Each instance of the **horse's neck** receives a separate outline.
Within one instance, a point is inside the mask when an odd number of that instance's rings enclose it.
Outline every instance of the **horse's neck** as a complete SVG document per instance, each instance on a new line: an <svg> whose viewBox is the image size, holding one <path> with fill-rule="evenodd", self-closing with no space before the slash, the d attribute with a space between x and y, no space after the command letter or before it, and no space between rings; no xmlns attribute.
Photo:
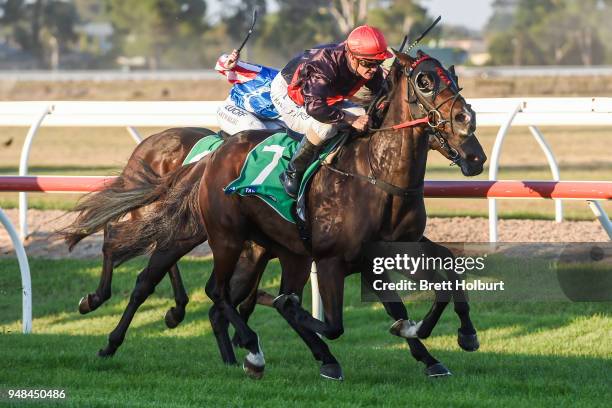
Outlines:
<svg viewBox="0 0 612 408"><path fill-rule="evenodd" d="M376 177L399 187L412 188L420 186L423 182L428 149L428 140L420 128L405 128L398 130L383 131L373 135L371 143L372 165ZM391 101L389 109L381 127L387 127L398 124L410 119L409 108L402 100L405 90L400 90Z"/></svg>

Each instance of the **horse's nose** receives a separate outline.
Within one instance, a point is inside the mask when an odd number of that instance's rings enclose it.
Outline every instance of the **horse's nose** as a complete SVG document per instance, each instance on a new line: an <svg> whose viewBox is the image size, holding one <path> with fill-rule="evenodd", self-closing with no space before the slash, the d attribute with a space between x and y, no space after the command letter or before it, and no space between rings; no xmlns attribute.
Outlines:
<svg viewBox="0 0 612 408"><path fill-rule="evenodd" d="M462 124L463 125L470 122L471 118L469 114L466 112L460 112L455 115L454 119L458 124Z"/></svg>
<svg viewBox="0 0 612 408"><path fill-rule="evenodd" d="M468 154L466 157L467 162L476 163L480 162L480 158L476 155L472 154Z"/></svg>

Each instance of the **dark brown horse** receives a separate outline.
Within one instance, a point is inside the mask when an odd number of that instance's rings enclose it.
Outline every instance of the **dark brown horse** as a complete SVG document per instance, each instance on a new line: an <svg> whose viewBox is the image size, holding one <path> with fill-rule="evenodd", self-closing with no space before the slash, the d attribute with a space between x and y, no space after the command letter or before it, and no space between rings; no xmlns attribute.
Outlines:
<svg viewBox="0 0 612 408"><path fill-rule="evenodd" d="M423 196L423 183L430 132L467 175L480 174L486 157L475 136L475 114L460 95L453 74L442 67L437 61L419 52L417 60L400 53L389 75L390 90L387 96L387 107L380 129L363 138L354 138L344 148L333 167L325 167L315 175L307 197L309 218L312 222L312 248L305 249L294 226L277 216L275 212L260 200L253 197L226 196L222 189L238 176L247 153L267 135L260 132L246 132L226 142L210 157L197 191L188 194L186 205L203 219L214 256L214 286L207 292L215 304L213 308L236 328L241 342L250 352L245 361L247 372L259 377L263 371L264 362L257 336L235 310L230 291L234 270L245 242L251 240L278 255L282 268L281 294L273 304L308 345L316 359L322 362L321 374L329 378L342 379L341 367L317 332L332 340L343 333L342 315L343 283L346 275L360 271L357 258L364 243L380 241L427 241L423 235L426 219ZM429 375L448 375L448 370L432 357L418 339L428 337L450 299L454 299L455 309L461 321L458 339L461 348L472 351L478 347L476 332L469 316L469 307L462 292L436 292L436 301L423 321L417 325L409 320L402 302L382 302L394 321L393 332L407 338L413 356L425 364ZM319 285L325 311L325 323L312 318L300 305L300 294L308 278L311 254L317 264ZM178 231L193 221L179 211L167 211L171 219L167 224L177 226ZM156 252L169 250L178 239L172 233L156 241ZM438 255L453 256L446 248L434 246L432 251ZM137 298L140 303L149 295L147 286ZM421 123L401 126L395 125L422 118ZM428 278L420 272L415 277Z"/></svg>
<svg viewBox="0 0 612 408"><path fill-rule="evenodd" d="M100 356L109 356L114 354L123 342L131 321L139 305L138 301L141 296L148 291L152 292L163 276L168 264L174 264L195 247L208 239L201 224L188 224L188 233L180 232L174 224L159 227L170 219L167 214L178 214L185 210L180 208L185 194L196 189L206 165L207 157L196 165L192 165L188 172L191 183L181 183L185 188L176 185L177 181L185 177L184 171L180 171L175 174L170 174L168 180L157 177L136 177L143 171L142 164L139 170L131 159L127 167L132 167L131 180L132 192L141 196L140 202L150 202L157 199L153 204L156 210L150 212L144 220L137 222L140 218L131 218L113 227L113 246L108 241L105 246L106 252L112 255L113 262L123 262L145 251L154 244L160 233L179 235L181 244L171 251L164 251L153 250L147 266L141 273L137 282L136 296L131 297L130 303L116 327L109 336L109 343L105 349L100 350ZM274 257L271 253L253 242L247 242L244 247L231 282L232 303L239 306L239 314L247 322L257 303L272 306L273 297L265 292L256 290L268 261ZM227 322L218 312L217 308L211 308L210 313L211 324L218 343L222 359L228 364L235 364L236 360L232 344L241 345L238 335L230 343ZM108 212L108 204L103 208L96 207L98 200L90 200L87 214L82 214L83 219L82 224L96 213L94 209L100 209L104 214ZM450 159L448 152L432 136L428 145ZM211 292L215 286L212 278L207 285L207 292ZM137 237L137 243L127 241L123 236ZM166 315L166 323L170 328L169 320L172 309ZM105 191L105 195L112 195L113 191ZM114 218L120 218L120 214L116 213ZM199 220L199 216L192 219Z"/></svg>
<svg viewBox="0 0 612 408"><path fill-rule="evenodd" d="M142 141L133 152L117 180L101 191L86 196L72 211L79 214L72 224L60 232L71 249L84 238L104 229L103 256L103 263L99 285L95 291L81 298L79 308L80 314L86 314L97 309L111 297L111 286L114 267L130 258L119 259L109 243L109 238L112 233L114 241L121 241L121 228L113 228L121 220L129 225L159 205L165 196L166 190L158 188L161 178L178 168L196 142L215 132L204 128L171 128L150 136ZM175 328L184 319L186 306L188 299L176 261L168 270L175 298L176 306L168 310L164 319L168 328ZM236 270L236 279L240 281L242 276L254 276L258 282L269 258L262 248L253 243L246 245ZM271 296L263 292L251 291L245 299L243 291L238 291L235 297L239 305L241 315L246 321L254 309L257 299L264 304L270 304ZM430 140L430 148L437 150L447 157L447 153L433 136ZM207 240L204 233L201 237L193 237L194 247ZM147 166L149 170L147 180L138 177L142 172L143 166ZM240 289L248 285L241 283L233 286ZM226 356L230 355L229 351L221 354ZM227 360L231 362L232 358L228 356Z"/></svg>
<svg viewBox="0 0 612 408"><path fill-rule="evenodd" d="M274 251L279 257L283 271L280 295L274 305L310 347L316 359L322 361L321 374L326 377L342 379L341 367L316 332L332 340L343 334L343 288L345 276L356 271L360 251L364 243L380 241L404 241L415 242L423 240L426 218L422 191L427 155L426 125L395 130L391 127L412 119L426 117L435 134L462 158L461 167L464 174L480 174L486 157L475 137L475 115L460 95L451 75L436 61L420 53L417 60L400 54L390 74L391 81L388 110L379 131L367 138L356 139L344 149L334 168L323 168L314 178L308 194L308 212L312 225L312 246L310 254L300 241L296 229L276 215L272 209L256 198L224 195L222 188L239 176L245 156L262 138L256 132L247 133L224 145L211 157L200 184L198 200L214 257L215 292L211 294L216 306L235 327L248 350L245 366L253 372L262 372L264 362L257 335L247 325L233 307L229 295L230 281L243 244L248 239ZM469 317L469 310L463 293L437 294L437 300L423 322L417 325L408 320L405 309L386 304L386 309L399 324L394 325L396 332L411 337L413 332L421 338L428 338L450 298L461 299L454 304L461 320L460 342L467 336L472 344L475 340L475 330ZM317 265L320 291L325 311L325 323L314 319L302 308L297 296L307 281L309 269L308 264L311 253ZM437 255L453 255L439 246Z"/></svg>

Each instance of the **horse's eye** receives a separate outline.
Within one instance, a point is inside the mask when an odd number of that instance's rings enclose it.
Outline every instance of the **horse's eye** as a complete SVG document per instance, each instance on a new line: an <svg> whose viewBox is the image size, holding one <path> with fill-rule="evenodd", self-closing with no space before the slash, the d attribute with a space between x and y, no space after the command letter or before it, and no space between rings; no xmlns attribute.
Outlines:
<svg viewBox="0 0 612 408"><path fill-rule="evenodd" d="M429 93L433 91L434 87L434 79L432 74L428 72L420 72L417 76L415 81L416 85L421 92L425 93Z"/></svg>

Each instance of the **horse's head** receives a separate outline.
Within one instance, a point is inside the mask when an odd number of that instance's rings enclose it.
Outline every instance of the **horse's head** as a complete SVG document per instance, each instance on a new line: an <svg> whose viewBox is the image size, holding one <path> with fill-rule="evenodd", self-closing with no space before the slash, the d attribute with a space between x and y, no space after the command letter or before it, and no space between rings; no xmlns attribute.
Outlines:
<svg viewBox="0 0 612 408"><path fill-rule="evenodd" d="M407 98L410 114L413 119L426 118L430 137L430 146L441 152L450 160L459 165L464 175L473 176L481 173L486 160L486 156L474 133L476 128L476 114L461 95L457 77L452 66L449 71L443 67L439 61L418 50L417 57L413 58L406 54L396 53L397 69L401 72L402 80L406 80Z"/></svg>

